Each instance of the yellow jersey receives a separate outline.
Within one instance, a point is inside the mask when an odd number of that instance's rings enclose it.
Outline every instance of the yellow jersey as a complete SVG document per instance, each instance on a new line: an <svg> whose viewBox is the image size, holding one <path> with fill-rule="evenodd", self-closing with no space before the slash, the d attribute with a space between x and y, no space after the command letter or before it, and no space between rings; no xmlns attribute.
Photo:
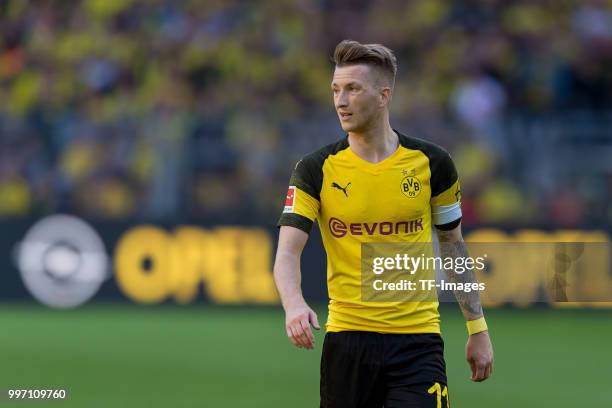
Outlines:
<svg viewBox="0 0 612 408"><path fill-rule="evenodd" d="M455 167L448 153L436 144L403 135L396 131L399 138L399 147L394 153L379 163L371 163L357 156L350 148L347 137L303 157L296 165L292 174L283 212L278 222L278 226L291 226L309 233L315 219L319 224L323 244L327 254L327 282L330 301L327 331L367 331L383 333L440 333L438 301L410 302L366 302L361 299L361 244L375 242L432 242L432 226L453 223L461 218L460 199L460 185Z"/></svg>

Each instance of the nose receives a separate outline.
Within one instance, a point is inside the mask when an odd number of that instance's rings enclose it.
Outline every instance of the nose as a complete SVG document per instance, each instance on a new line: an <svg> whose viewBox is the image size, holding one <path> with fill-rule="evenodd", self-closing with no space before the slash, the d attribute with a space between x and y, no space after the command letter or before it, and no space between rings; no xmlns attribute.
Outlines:
<svg viewBox="0 0 612 408"><path fill-rule="evenodd" d="M336 94L335 100L336 108L340 108L347 107L348 103L348 98L347 94L343 89Z"/></svg>

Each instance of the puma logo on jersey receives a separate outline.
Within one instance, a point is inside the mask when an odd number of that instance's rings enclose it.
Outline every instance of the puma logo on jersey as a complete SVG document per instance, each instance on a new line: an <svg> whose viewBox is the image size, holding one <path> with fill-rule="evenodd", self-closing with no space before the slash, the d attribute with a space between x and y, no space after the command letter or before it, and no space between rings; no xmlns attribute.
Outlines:
<svg viewBox="0 0 612 408"><path fill-rule="evenodd" d="M455 193L455 197L457 201L460 201L461 199L461 191L462 190L458 189L457 190Z"/></svg>
<svg viewBox="0 0 612 408"><path fill-rule="evenodd" d="M351 183L350 181L345 187L341 187L340 185L335 182L332 182L332 187L340 190L344 193L347 198L348 196L347 189Z"/></svg>

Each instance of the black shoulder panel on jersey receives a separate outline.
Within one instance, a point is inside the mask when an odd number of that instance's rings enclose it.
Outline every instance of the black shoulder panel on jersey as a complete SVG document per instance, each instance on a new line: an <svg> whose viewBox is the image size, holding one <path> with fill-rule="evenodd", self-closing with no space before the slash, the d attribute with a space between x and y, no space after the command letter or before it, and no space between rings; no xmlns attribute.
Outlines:
<svg viewBox="0 0 612 408"><path fill-rule="evenodd" d="M290 185L293 185L304 191L314 198L320 201L320 192L322 187L323 175L323 166L325 161L328 157L348 148L348 140L345 138L337 142L326 146L314 152L303 157L297 164L290 181Z"/></svg>
<svg viewBox="0 0 612 408"><path fill-rule="evenodd" d="M416 138L403 135L396 130L399 137L399 141L402 146L409 149L418 150L422 151L429 159L430 170L431 174L431 196L435 197L449 188L457 181L458 177L457 172L448 152L441 147L431 142Z"/></svg>

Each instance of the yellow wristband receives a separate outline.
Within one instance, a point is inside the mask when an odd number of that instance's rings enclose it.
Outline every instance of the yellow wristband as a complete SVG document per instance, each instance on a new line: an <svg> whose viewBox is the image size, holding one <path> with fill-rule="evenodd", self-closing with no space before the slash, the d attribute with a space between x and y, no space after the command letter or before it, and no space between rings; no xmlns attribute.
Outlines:
<svg viewBox="0 0 612 408"><path fill-rule="evenodd" d="M466 324L469 335L471 335L482 332L488 330L487 324L484 317L474 320L470 320L466 322Z"/></svg>

